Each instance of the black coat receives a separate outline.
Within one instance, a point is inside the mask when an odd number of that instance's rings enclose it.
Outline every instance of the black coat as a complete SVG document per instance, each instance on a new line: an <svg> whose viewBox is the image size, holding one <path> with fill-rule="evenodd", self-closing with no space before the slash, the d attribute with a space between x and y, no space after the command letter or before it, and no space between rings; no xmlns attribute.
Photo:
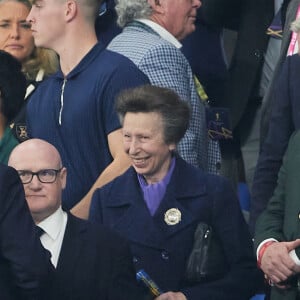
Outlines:
<svg viewBox="0 0 300 300"><path fill-rule="evenodd" d="M236 128L246 111L251 107L257 107L258 104L255 99L258 95L260 75L264 61L264 56L268 43L268 36L266 33L267 29L271 23L274 16L274 0L205 0L203 3L203 15L207 23L217 25L237 31L237 40L230 66L229 67L228 81L226 82L225 93L223 99L217 103L213 103L214 105L229 108L233 127ZM250 99L253 103L249 102Z"/></svg>
<svg viewBox="0 0 300 300"><path fill-rule="evenodd" d="M209 175L190 165L178 157L176 161L176 165L164 197L154 215L150 215L145 203L135 170L131 167L125 173L94 193L89 217L94 221L114 229L129 240L134 258L136 270L144 269L163 291L182 291L189 300L207 299L230 300L238 300L249 299L251 295L255 294L259 279L251 239L235 195L228 182L220 176ZM222 279L190 286L184 281L184 273L188 256L192 248L195 229L198 222L204 222L212 225L222 244L230 269ZM165 221L165 213L172 208L177 208L181 213L181 221L171 227ZM119 298L126 300L130 298Z"/></svg>
<svg viewBox="0 0 300 300"><path fill-rule="evenodd" d="M254 178L253 190L252 195L250 222L251 230L254 231L254 227L256 220L262 211L266 208L267 204L270 199L277 184L278 173L281 166L284 154L287 148L289 139L295 129L300 129L300 104L299 100L300 94L299 84L300 70L300 56L296 54L288 57L283 65L282 70L277 82L274 100L274 105L269 127L269 131L265 142L263 145L258 161Z"/></svg>
<svg viewBox="0 0 300 300"><path fill-rule="evenodd" d="M15 170L4 165L0 164L0 299L7 300L37 300L44 299L41 293L44 286L48 285L49 275L53 270L50 260L49 253L43 248L35 231L35 227L24 196L23 187Z"/></svg>
<svg viewBox="0 0 300 300"><path fill-rule="evenodd" d="M52 298L57 300L115 300L126 299L130 300L139 299L134 270L131 254L127 242L109 230L68 214L68 219L58 262L57 266Z"/></svg>

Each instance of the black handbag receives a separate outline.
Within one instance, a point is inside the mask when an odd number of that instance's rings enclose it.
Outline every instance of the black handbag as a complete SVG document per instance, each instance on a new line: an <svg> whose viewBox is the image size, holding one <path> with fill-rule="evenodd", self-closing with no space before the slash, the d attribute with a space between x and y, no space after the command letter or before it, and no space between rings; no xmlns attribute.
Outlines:
<svg viewBox="0 0 300 300"><path fill-rule="evenodd" d="M212 230L212 227L205 223L199 223L195 231L194 238L194 244L191 252L187 262L185 277L187 281L192 282L204 282L219 279L223 277L228 270L228 265L224 251L222 246L219 240Z"/></svg>

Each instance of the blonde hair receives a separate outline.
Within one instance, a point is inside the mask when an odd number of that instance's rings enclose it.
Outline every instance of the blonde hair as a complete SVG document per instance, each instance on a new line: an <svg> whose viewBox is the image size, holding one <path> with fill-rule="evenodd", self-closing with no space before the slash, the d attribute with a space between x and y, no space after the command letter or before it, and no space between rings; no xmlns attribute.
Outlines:
<svg viewBox="0 0 300 300"><path fill-rule="evenodd" d="M292 22L290 26L291 31L296 32L294 33L299 33L300 29L300 18L298 18Z"/></svg>
<svg viewBox="0 0 300 300"><path fill-rule="evenodd" d="M25 75L27 80L35 80L38 72L41 68L44 72L44 76L46 77L56 72L58 68L59 64L57 54L52 50L43 48L35 47L32 54L31 55L22 65L22 71L23 71Z"/></svg>

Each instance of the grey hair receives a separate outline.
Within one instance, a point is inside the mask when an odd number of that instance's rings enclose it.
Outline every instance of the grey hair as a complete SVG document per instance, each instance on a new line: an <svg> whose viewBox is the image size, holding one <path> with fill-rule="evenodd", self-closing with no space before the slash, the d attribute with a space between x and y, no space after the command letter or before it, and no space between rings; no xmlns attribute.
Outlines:
<svg viewBox="0 0 300 300"><path fill-rule="evenodd" d="M118 17L117 22L120 27L122 27L136 19L143 18L147 19L152 15L153 11L151 6L148 2L147 0L116 0L116 7L115 7Z"/></svg>
<svg viewBox="0 0 300 300"><path fill-rule="evenodd" d="M300 18L298 18L292 22L290 27L291 31L296 32L294 33L299 33L300 31Z"/></svg>

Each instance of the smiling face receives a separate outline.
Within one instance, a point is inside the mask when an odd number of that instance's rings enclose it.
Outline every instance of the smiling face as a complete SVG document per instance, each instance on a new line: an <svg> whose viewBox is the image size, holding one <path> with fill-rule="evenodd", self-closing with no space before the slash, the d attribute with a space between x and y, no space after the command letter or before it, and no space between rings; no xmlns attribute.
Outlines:
<svg viewBox="0 0 300 300"><path fill-rule="evenodd" d="M30 9L25 5L21 3L11 0L7 0L0 3L0 49L5 51L16 57L20 62L24 62L31 54L34 48L34 42L31 31L30 25L26 20L26 18L29 13Z"/></svg>
<svg viewBox="0 0 300 300"><path fill-rule="evenodd" d="M171 151L175 149L175 144L171 144L169 145L165 143L163 133L163 123L161 115L155 112L148 113L126 113L123 123L123 139L125 151L131 159L133 166L137 173L143 175L148 184L160 181L164 178L168 171L172 156Z"/></svg>
<svg viewBox="0 0 300 300"><path fill-rule="evenodd" d="M153 21L157 22L167 30L174 36L180 41L195 30L195 22L197 13L197 9L201 6L200 0L161 0L157 1L153 0L149 0L152 7L154 11L153 17Z"/></svg>
<svg viewBox="0 0 300 300"><path fill-rule="evenodd" d="M52 183L41 183L35 174L32 179L31 183L23 184L26 198L31 214L36 223L41 221L56 211L61 204L61 195L66 183L66 170L64 167L57 175L56 180ZM35 172L46 169L61 169L61 163L59 155L56 149L51 145L44 141L33 139L22 143L15 148L11 154L8 164L17 170L25 170Z"/></svg>

